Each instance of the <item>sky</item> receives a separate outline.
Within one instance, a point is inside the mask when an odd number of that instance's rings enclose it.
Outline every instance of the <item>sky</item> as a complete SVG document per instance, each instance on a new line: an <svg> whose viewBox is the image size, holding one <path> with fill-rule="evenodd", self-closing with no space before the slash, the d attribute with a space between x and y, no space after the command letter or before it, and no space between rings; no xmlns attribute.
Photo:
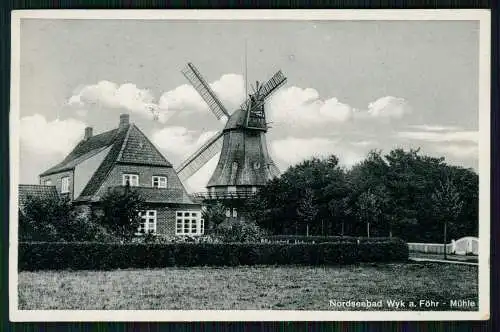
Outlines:
<svg viewBox="0 0 500 332"><path fill-rule="evenodd" d="M266 101L266 118L271 122L267 137L270 153L282 171L288 166L310 157L336 154L344 167L350 167L364 158L369 151L375 149L387 152L395 148L420 148L424 154L445 157L448 163L478 169L478 123L479 21L210 21L25 19L21 21L20 116L20 183L38 183L38 174L61 161L82 138L86 126L93 126L95 134L116 128L122 113L129 113L132 120L150 139L174 166L178 165L223 126L180 72L191 61L199 70L228 110L233 111L245 98L245 82L265 81L281 68L288 82ZM184 184L190 192L203 190L218 160L218 154ZM245 71L245 42L247 63Z"/></svg>

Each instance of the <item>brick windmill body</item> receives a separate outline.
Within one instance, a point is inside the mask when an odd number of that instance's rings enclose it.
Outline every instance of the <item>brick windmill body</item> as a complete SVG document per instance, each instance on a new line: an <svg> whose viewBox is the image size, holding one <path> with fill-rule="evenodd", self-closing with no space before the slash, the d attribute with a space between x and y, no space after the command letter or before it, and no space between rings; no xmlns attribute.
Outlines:
<svg viewBox="0 0 500 332"><path fill-rule="evenodd" d="M266 99L275 91L287 81L281 71L276 72L264 85L257 82L247 100L231 114L226 109L196 68L190 62L182 72L205 101L218 120L227 119L225 126L176 169L182 181L186 180L195 173L213 157L220 152L219 160L215 170L207 184L207 192L194 194L208 202L221 201L229 211L225 214L229 217L237 217L237 208L249 197L255 194L270 179L279 175L279 171L269 154L267 147L266 135L268 128L264 107Z"/></svg>

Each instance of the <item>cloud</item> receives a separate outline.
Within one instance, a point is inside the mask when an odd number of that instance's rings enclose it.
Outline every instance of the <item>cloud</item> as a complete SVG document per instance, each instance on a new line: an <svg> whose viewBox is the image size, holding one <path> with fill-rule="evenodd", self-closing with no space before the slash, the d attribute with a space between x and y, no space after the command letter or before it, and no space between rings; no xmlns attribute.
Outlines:
<svg viewBox="0 0 500 332"><path fill-rule="evenodd" d="M436 125L430 125L422 124L420 125L408 125L408 127L413 129L425 131L456 131L460 129L461 128L456 126Z"/></svg>
<svg viewBox="0 0 500 332"><path fill-rule="evenodd" d="M196 90L189 84L184 84L172 90L163 93L159 100L159 108L167 110L208 111L208 106ZM226 108L231 114L244 100L245 96L244 81L242 75L232 74L225 74L215 81L209 84L211 88Z"/></svg>
<svg viewBox="0 0 500 332"><path fill-rule="evenodd" d="M434 146L434 150L440 153L442 153L452 157L459 158L470 158L477 159L479 155L479 150L478 145L466 144L468 145L460 144L448 144L444 145L438 145Z"/></svg>
<svg viewBox="0 0 500 332"><path fill-rule="evenodd" d="M295 164L312 157L324 157L334 153L339 158L340 164L347 166L351 166L364 159L364 154L346 147L339 144L340 140L318 137L306 138L286 137L288 138L273 141L271 144L271 150L276 157L288 166Z"/></svg>
<svg viewBox="0 0 500 332"><path fill-rule="evenodd" d="M310 88L303 89L294 86L278 91L269 101L267 108L269 112L269 116L272 121L281 122L301 126L313 124L318 124L326 122L343 122L349 120L352 114L352 109L349 105L342 103L335 98L323 100L320 98L317 90Z"/></svg>
<svg viewBox="0 0 500 332"><path fill-rule="evenodd" d="M83 122L73 119L47 121L44 116L38 114L21 118L20 129L20 136L21 144L33 152L40 154L67 154L72 150L78 141L82 139L86 125Z"/></svg>
<svg viewBox="0 0 500 332"><path fill-rule="evenodd" d="M134 112L144 112L148 111L150 107L154 107L154 98L150 90L138 88L135 84L127 83L119 85L113 82L103 80L96 84L84 86L78 93L69 98L68 104L80 107L84 105L93 104L97 104L107 108L122 108Z"/></svg>
<svg viewBox="0 0 500 332"><path fill-rule="evenodd" d="M353 141L349 143L354 146L365 147L370 146L375 144L375 142L370 140L362 140L358 141Z"/></svg>
<svg viewBox="0 0 500 332"><path fill-rule="evenodd" d="M219 159L220 153L216 155L187 180L185 184L189 192L199 192L206 191L206 186L217 165Z"/></svg>
<svg viewBox="0 0 500 332"><path fill-rule="evenodd" d="M419 131L405 131L397 133L397 137L406 139L417 140L432 142L460 142L458 141L467 142L471 142L478 143L478 131L459 131L441 132Z"/></svg>
<svg viewBox="0 0 500 332"><path fill-rule="evenodd" d="M368 114L373 117L396 118L401 118L402 116L411 112L411 110L407 102L404 98L399 98L391 96L387 96L380 98L373 102L369 103L368 108Z"/></svg>
<svg viewBox="0 0 500 332"><path fill-rule="evenodd" d="M69 98L67 104L77 110L78 116L85 116L87 110L81 110L84 108L93 107L121 110L129 111L147 117L153 117L162 123L166 123L173 114L178 111L208 111L208 106L196 90L189 84L184 84L162 94L157 103L151 91L147 89L143 89L132 83L118 84L107 80L103 80L95 84L83 86L76 89L74 94ZM236 109L243 101L245 96L243 76L235 74L226 74L210 84L212 89L230 113Z"/></svg>
<svg viewBox="0 0 500 332"><path fill-rule="evenodd" d="M152 140L159 148L167 153L167 159L171 157L174 158L171 161L178 165L193 153L204 143L217 133L214 131L208 131L201 133L194 131L190 131L183 127L167 127L152 134ZM189 192L197 192L206 190L205 186L208 182L210 177L215 169L220 153L218 153L187 180L184 184Z"/></svg>
<svg viewBox="0 0 500 332"><path fill-rule="evenodd" d="M270 100L267 107L270 119L274 122L290 124L296 126L305 126L318 125L326 123L343 123L353 119L361 120L365 119L382 118L399 118L411 112L409 105L405 99L388 96L380 98L369 104L366 110L356 109L347 104L343 103L336 98L321 99L317 90L310 88L301 88L293 86L279 91Z"/></svg>
<svg viewBox="0 0 500 332"><path fill-rule="evenodd" d="M184 127L176 126L164 128L153 133L152 140L159 148L167 152L167 156L172 155L176 159L178 164L195 152L197 148L198 148L210 138L214 136L217 132L213 131L209 131L201 133L195 131L191 131Z"/></svg>

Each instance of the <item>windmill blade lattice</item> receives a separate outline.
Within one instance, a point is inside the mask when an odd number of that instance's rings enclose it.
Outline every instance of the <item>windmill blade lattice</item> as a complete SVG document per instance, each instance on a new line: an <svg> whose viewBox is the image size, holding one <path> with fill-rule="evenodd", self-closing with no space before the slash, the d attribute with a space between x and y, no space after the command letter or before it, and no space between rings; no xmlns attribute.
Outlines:
<svg viewBox="0 0 500 332"><path fill-rule="evenodd" d="M259 97L261 99L260 103L263 103L268 96L269 96L276 90L285 83L287 79L284 75L281 70L277 71L266 83L260 85L256 85L255 92ZM244 110L248 110L252 106L250 98L247 98L239 107Z"/></svg>
<svg viewBox="0 0 500 332"><path fill-rule="evenodd" d="M281 173L280 169L277 166L273 160L272 159L268 166L270 172L271 178L279 177Z"/></svg>
<svg viewBox="0 0 500 332"><path fill-rule="evenodd" d="M220 120L224 116L229 117L229 113L207 83L200 73L193 64L189 63L182 71L183 74L196 90L207 104L216 117Z"/></svg>
<svg viewBox="0 0 500 332"><path fill-rule="evenodd" d="M283 84L286 82L286 78L280 69L279 71L274 74L267 82L263 84L259 90L259 93L262 98L266 98L273 92Z"/></svg>
<svg viewBox="0 0 500 332"><path fill-rule="evenodd" d="M218 132L198 149L178 167L175 170L181 180L181 181L185 181L195 173L221 150L222 146L223 140L222 141L223 132Z"/></svg>

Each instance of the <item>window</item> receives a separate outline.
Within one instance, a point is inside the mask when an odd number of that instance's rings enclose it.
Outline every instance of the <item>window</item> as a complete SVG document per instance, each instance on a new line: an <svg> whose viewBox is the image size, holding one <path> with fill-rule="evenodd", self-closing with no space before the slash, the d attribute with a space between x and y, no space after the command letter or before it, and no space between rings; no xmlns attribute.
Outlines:
<svg viewBox="0 0 500 332"><path fill-rule="evenodd" d="M228 192L229 193L236 193L236 186L230 186L227 188Z"/></svg>
<svg viewBox="0 0 500 332"><path fill-rule="evenodd" d="M152 187L159 188L167 188L167 177L163 176L153 176L152 179Z"/></svg>
<svg viewBox="0 0 500 332"><path fill-rule="evenodd" d="M204 231L204 223L202 218L201 220L201 213L198 211L176 211L176 235L202 235Z"/></svg>
<svg viewBox="0 0 500 332"><path fill-rule="evenodd" d="M44 185L49 186L53 185L52 184L52 181L50 180L46 180L44 183Z"/></svg>
<svg viewBox="0 0 500 332"><path fill-rule="evenodd" d="M69 177L64 177L62 178L61 179L61 193L69 193Z"/></svg>
<svg viewBox="0 0 500 332"><path fill-rule="evenodd" d="M122 183L122 185L126 186L128 182L130 186L137 186L139 185L138 176L137 174L123 174Z"/></svg>
<svg viewBox="0 0 500 332"><path fill-rule="evenodd" d="M235 208L233 208L232 215L235 219L237 216L237 209Z"/></svg>
<svg viewBox="0 0 500 332"><path fill-rule="evenodd" d="M156 233L156 231L157 215L156 210L148 210L146 211L141 211L139 214L141 218L141 222L138 228L138 234Z"/></svg>

